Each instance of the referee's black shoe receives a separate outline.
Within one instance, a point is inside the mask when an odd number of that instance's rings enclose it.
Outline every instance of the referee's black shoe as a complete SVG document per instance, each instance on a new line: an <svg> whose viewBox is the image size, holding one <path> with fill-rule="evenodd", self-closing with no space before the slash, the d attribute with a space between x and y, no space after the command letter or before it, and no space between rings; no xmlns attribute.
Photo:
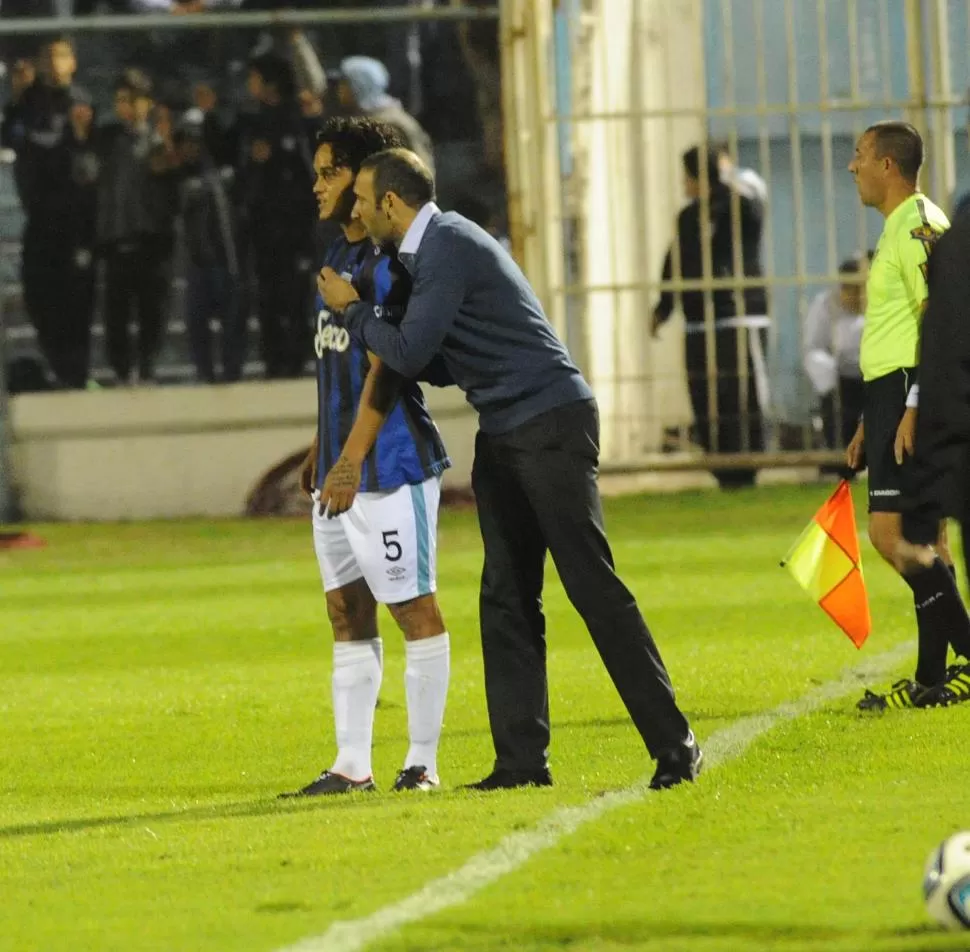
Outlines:
<svg viewBox="0 0 970 952"><path fill-rule="evenodd" d="M490 791L533 786L536 787L551 786L553 782L550 771L547 767L537 771L516 771L498 768L482 780L475 783L463 785L461 789L476 791Z"/></svg>
<svg viewBox="0 0 970 952"><path fill-rule="evenodd" d="M658 756L656 770L650 783L650 789L656 790L667 789L686 781L693 782L699 774L703 760L703 754L696 742L692 731L686 741L679 747L662 753Z"/></svg>

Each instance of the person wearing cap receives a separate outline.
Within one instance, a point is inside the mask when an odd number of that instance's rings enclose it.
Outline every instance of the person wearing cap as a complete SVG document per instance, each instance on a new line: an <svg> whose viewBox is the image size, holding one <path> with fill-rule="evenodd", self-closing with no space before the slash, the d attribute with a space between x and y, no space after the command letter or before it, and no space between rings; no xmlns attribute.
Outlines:
<svg viewBox="0 0 970 952"><path fill-rule="evenodd" d="M387 91L390 79L386 66L378 60L365 56L353 56L344 59L340 66L340 78L337 88L338 101L343 109L362 114L395 127L404 135L408 148L419 156L433 174L435 169L431 139L416 119L407 112L399 100L389 95Z"/></svg>

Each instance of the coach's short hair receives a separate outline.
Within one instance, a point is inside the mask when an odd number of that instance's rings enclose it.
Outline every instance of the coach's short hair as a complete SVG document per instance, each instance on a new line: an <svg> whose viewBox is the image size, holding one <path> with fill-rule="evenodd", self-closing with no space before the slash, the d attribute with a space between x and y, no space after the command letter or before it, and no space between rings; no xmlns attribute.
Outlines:
<svg viewBox="0 0 970 952"><path fill-rule="evenodd" d="M418 208L436 199L434 177L426 165L415 153L403 148L392 148L372 156L362 163L361 170L368 169L373 171L375 201L379 204L384 195L392 192L401 198L410 208Z"/></svg>
<svg viewBox="0 0 970 952"><path fill-rule="evenodd" d="M896 120L884 120L869 126L864 132L872 136L875 154L879 158L890 158L896 164L903 179L910 183L915 183L924 158L924 150L922 138L916 128L907 122Z"/></svg>
<svg viewBox="0 0 970 952"><path fill-rule="evenodd" d="M348 168L356 175L364 161L378 153L405 145L404 135L395 126L369 117L353 116L336 116L325 120L316 138L317 146L327 145L331 147L334 166Z"/></svg>

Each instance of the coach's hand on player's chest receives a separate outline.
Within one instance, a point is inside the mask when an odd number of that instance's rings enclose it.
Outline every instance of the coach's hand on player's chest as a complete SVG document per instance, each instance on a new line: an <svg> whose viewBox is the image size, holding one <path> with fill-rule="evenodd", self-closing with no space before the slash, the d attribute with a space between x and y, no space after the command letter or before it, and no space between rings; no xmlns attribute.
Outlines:
<svg viewBox="0 0 970 952"><path fill-rule="evenodd" d="M324 267L317 277L317 285L319 293L330 310L336 312L341 312L352 303L360 300L359 295L350 282L346 280L329 267Z"/></svg>

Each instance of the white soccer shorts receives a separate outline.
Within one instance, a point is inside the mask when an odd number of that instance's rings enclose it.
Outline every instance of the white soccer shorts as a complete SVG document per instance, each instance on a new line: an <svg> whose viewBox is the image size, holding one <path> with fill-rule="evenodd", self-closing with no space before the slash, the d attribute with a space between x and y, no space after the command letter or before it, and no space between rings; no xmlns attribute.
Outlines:
<svg viewBox="0 0 970 952"><path fill-rule="evenodd" d="M406 485L389 492L358 493L349 511L331 519L319 513L319 503L314 499L312 519L314 544L325 592L340 588L363 577L378 603L395 604L436 592L436 531L442 479L436 476L416 485Z"/></svg>

